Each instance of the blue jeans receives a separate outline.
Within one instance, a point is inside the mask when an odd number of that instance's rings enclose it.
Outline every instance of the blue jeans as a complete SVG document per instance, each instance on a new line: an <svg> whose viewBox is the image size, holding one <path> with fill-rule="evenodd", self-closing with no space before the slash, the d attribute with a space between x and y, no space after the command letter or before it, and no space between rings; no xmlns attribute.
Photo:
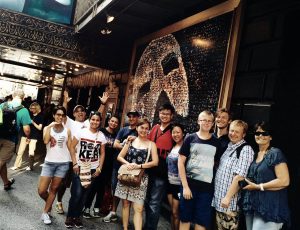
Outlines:
<svg viewBox="0 0 300 230"><path fill-rule="evenodd" d="M146 219L145 225L144 228L146 230L155 230L157 229L158 221L159 221L161 205L166 192L167 183L168 182L160 178L156 178L150 177L149 179L147 195L145 203Z"/></svg>
<svg viewBox="0 0 300 230"><path fill-rule="evenodd" d="M246 221L247 230L258 230L262 229L267 230L279 230L282 228L283 224L284 223L266 222L259 216L257 215L247 215L249 214L245 215Z"/></svg>
<svg viewBox="0 0 300 230"><path fill-rule="evenodd" d="M74 174L73 177L71 189L71 197L69 201L68 213L67 216L70 217L80 217L87 197L92 187L94 180L92 180L91 184L88 188L84 188L81 184L80 178L79 175Z"/></svg>

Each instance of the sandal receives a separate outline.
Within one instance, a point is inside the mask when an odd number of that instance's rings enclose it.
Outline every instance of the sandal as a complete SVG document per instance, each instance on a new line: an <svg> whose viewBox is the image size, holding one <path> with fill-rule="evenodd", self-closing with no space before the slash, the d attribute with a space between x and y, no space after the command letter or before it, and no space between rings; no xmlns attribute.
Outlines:
<svg viewBox="0 0 300 230"><path fill-rule="evenodd" d="M9 190L13 188L11 186L14 184L15 180L16 179L12 178L8 180L10 181L8 183L4 185L4 190L8 191Z"/></svg>

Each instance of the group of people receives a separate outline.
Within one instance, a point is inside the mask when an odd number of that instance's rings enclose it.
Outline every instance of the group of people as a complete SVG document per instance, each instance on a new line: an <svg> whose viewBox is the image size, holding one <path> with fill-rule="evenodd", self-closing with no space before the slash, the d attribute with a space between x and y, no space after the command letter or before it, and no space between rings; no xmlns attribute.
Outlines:
<svg viewBox="0 0 300 230"><path fill-rule="evenodd" d="M85 108L80 105L75 106L73 113L75 120L67 116L68 93L64 92L64 106L57 106L53 111L53 122L43 128L43 140L47 147L47 151L38 186L38 193L45 203L41 218L45 224L51 224L51 211L56 195L58 201L55 206L57 213L64 213L62 199L67 187L72 187L65 224L66 228L83 228L81 216L85 218L100 217L105 189L110 187L112 195L112 206L108 215L103 218L104 223L118 220L116 212L120 200L122 200L122 222L124 230L128 230L131 205L134 211L133 218L134 229L157 230L162 203L167 199L171 212L171 230L189 230L192 224L196 230L215 228L220 229L238 229L244 215L247 230L270 229L281 229L284 224L291 224L287 196L287 187L289 183L289 175L287 161L281 150L271 145L272 131L268 124L263 121L256 124L254 135L258 148L257 152L244 140L248 130L248 124L241 120L233 120L229 111L221 108L214 114L207 110L200 112L197 122L199 131L187 134L182 124L173 122L176 111L171 104L164 104L159 109L159 123L152 127L148 119L142 116L136 111L127 112L128 125L118 130L120 119L114 115L109 118L107 127L100 128L102 111L109 96L107 92L100 98L101 105L97 112L91 112L87 120ZM5 190L9 190L14 182L13 178L8 180L6 165L12 157L14 142L0 138L0 171ZM20 146L31 143L30 127L34 126L38 131L42 129L36 121L29 117L28 111L18 110L17 115L17 124L23 131ZM146 169L139 186L131 186L123 184L118 180L118 170L125 163L127 170ZM24 147L19 147L15 168L19 168ZM14 98L20 103L23 96L19 93ZM6 153L9 147L11 157ZM145 220L142 218L145 209ZM30 157L33 151L29 150ZM12 103L12 108L17 105Z"/></svg>

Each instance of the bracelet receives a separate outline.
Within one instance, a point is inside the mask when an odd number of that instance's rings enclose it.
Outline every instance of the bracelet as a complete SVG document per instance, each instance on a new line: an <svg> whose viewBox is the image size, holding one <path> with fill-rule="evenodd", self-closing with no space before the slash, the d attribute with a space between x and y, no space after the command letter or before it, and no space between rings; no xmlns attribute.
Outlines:
<svg viewBox="0 0 300 230"><path fill-rule="evenodd" d="M262 191L264 191L264 188L262 182L261 184L259 184L261 192Z"/></svg>
<svg viewBox="0 0 300 230"><path fill-rule="evenodd" d="M73 163L73 169L77 164L76 162L74 165Z"/></svg>
<svg viewBox="0 0 300 230"><path fill-rule="evenodd" d="M143 169L142 165L142 163L140 168Z"/></svg>

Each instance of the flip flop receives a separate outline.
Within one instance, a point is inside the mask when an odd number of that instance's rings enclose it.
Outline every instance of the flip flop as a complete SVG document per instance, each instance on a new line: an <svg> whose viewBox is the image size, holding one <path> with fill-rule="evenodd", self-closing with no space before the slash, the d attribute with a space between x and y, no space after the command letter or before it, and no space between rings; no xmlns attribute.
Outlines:
<svg viewBox="0 0 300 230"><path fill-rule="evenodd" d="M16 179L12 178L8 180L10 181L8 183L4 185L4 190L8 191L9 190L13 188L11 186L14 184L15 180Z"/></svg>

